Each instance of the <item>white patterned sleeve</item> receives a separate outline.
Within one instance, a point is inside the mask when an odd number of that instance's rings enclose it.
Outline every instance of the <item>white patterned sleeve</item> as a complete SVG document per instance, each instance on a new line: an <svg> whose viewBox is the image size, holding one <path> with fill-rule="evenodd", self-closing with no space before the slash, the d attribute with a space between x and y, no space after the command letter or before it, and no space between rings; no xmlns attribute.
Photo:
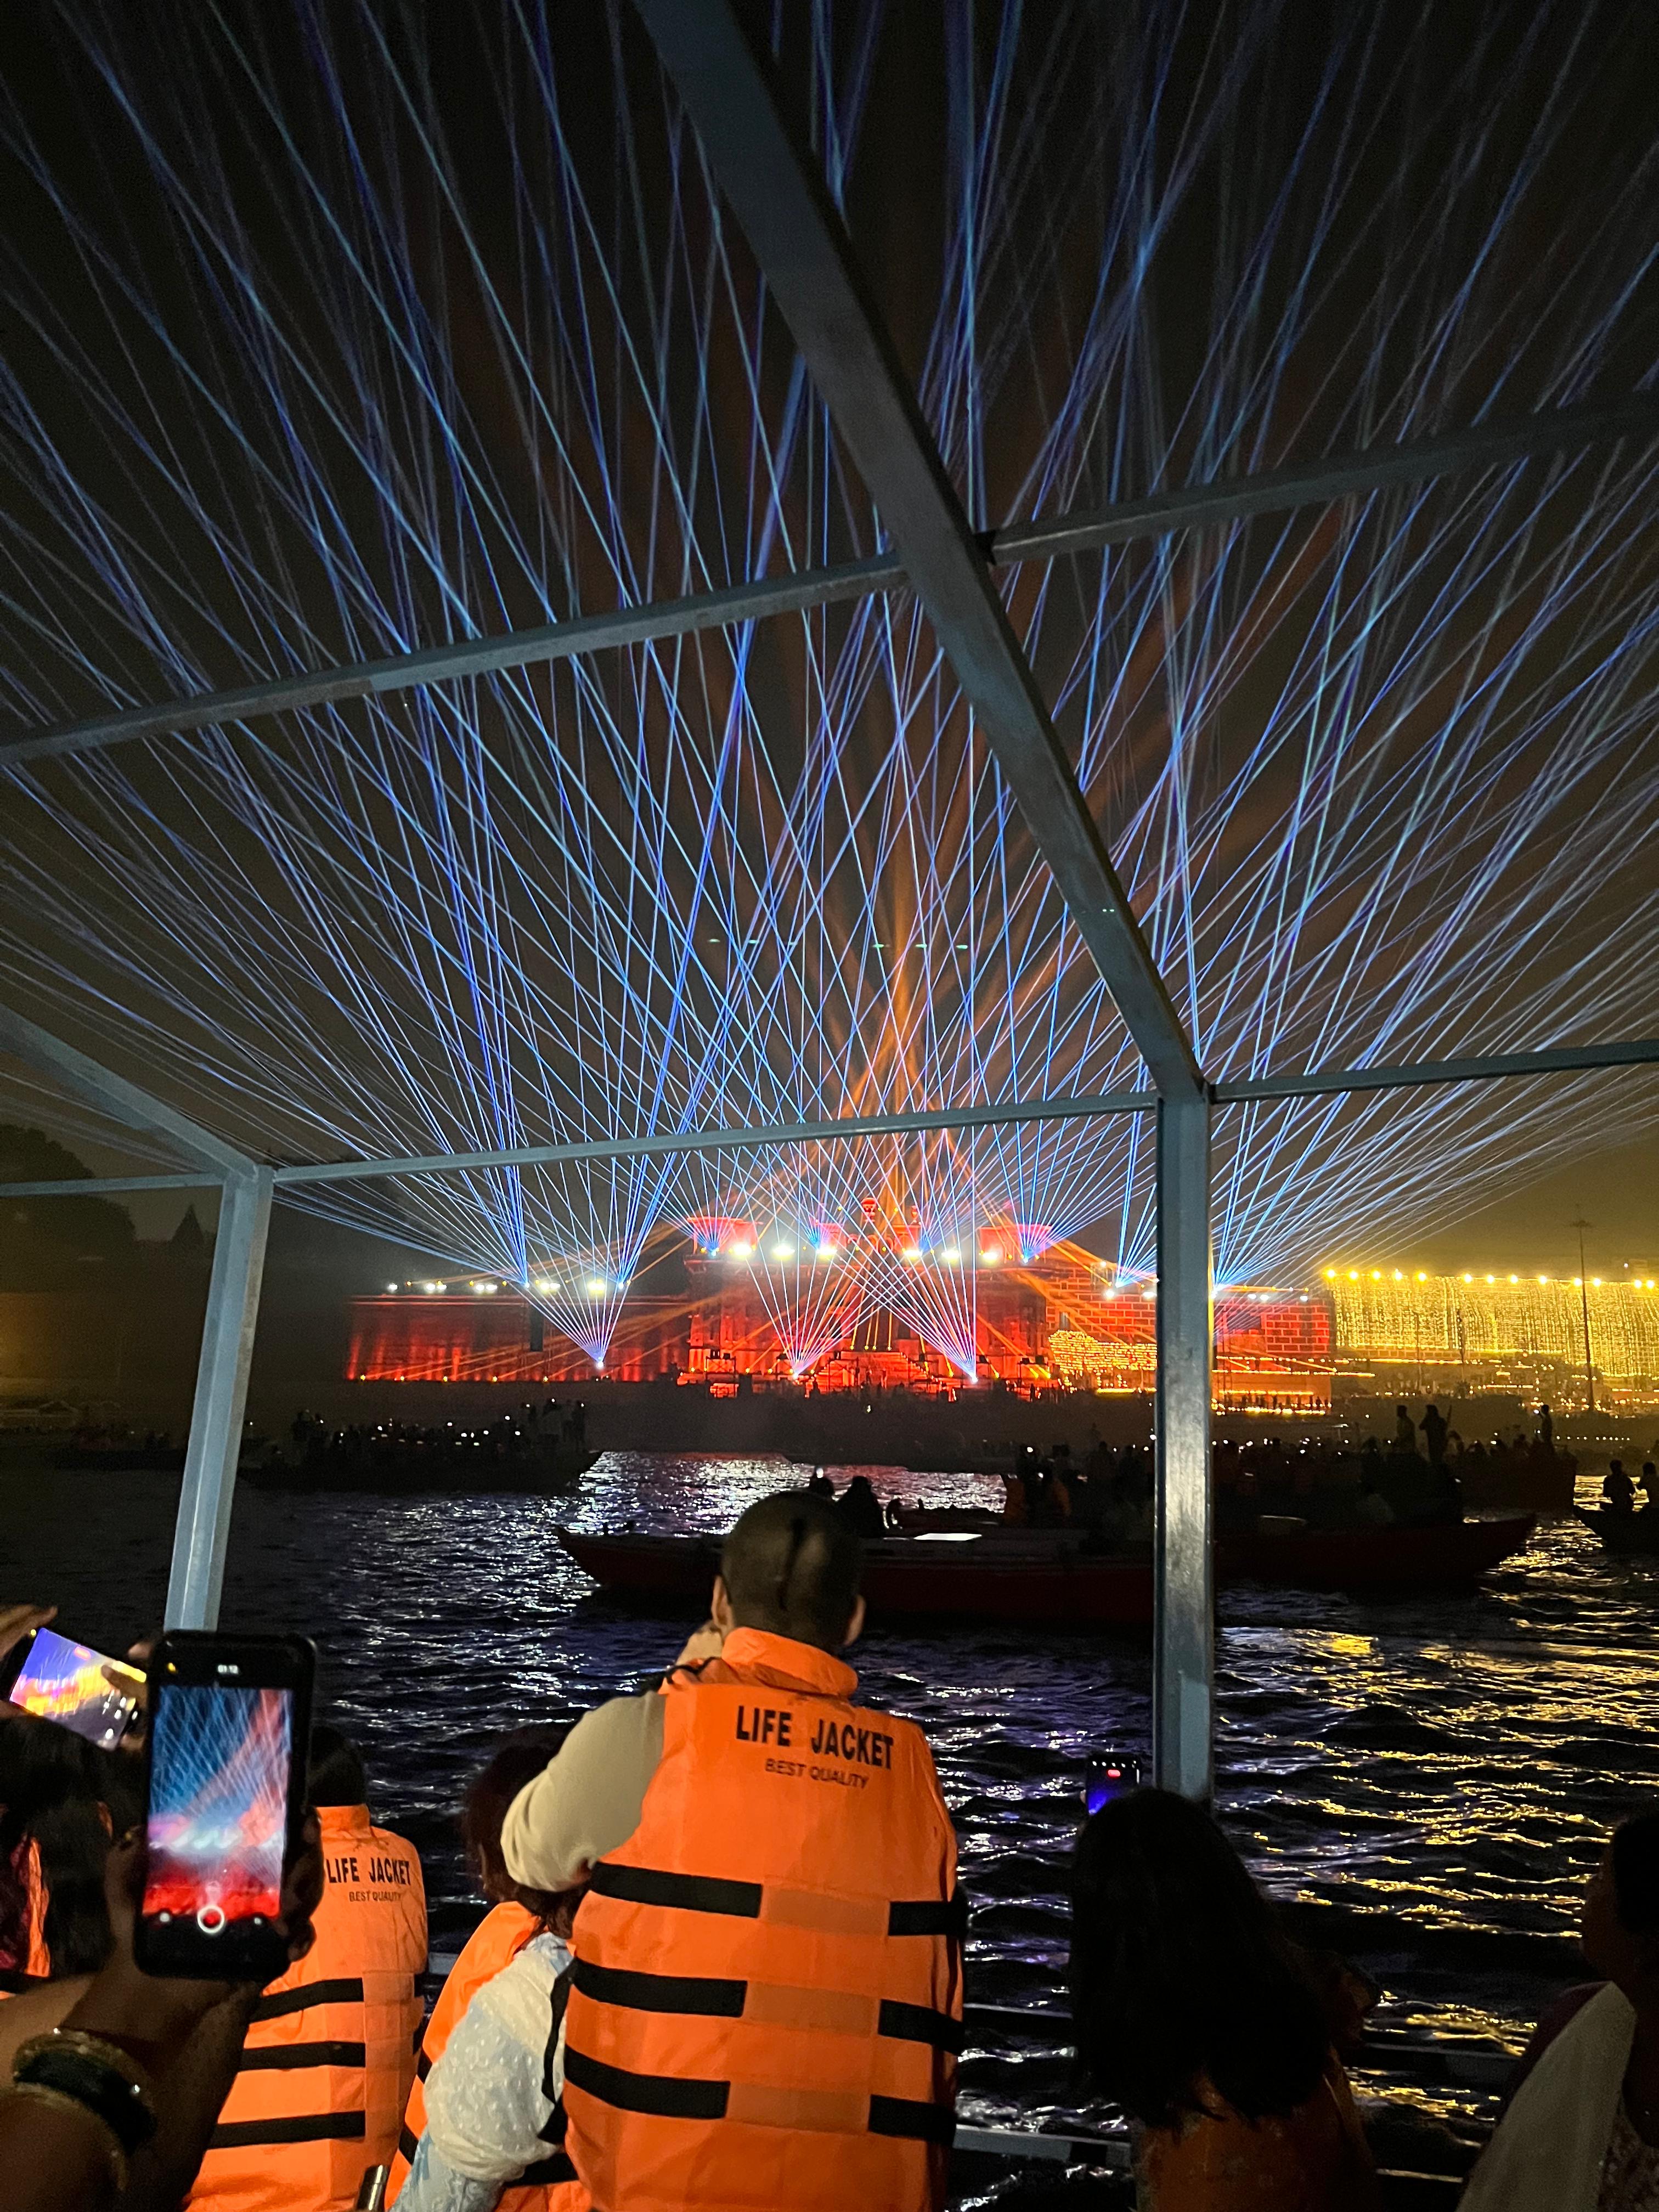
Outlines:
<svg viewBox="0 0 1659 2212"><path fill-rule="evenodd" d="M475 1995L425 2084L427 2128L398 2202L400 2212L488 2212L501 2189L549 2152L543 2133L553 2113L560 2070L550 2062L550 2045L556 2042L551 2014L553 1986L568 1956L556 1938L540 1937Z"/></svg>

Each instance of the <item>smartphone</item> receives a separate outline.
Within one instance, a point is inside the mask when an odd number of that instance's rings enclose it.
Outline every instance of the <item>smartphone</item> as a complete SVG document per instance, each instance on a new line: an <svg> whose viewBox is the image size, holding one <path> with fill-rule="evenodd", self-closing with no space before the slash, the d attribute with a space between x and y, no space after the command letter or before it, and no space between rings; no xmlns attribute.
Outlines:
<svg viewBox="0 0 1659 2212"><path fill-rule="evenodd" d="M1094 1759L1090 1762L1085 1793L1086 1812L1091 1816L1118 1797L1141 1787L1142 1776L1140 1762L1133 1757L1109 1755Z"/></svg>
<svg viewBox="0 0 1659 2212"><path fill-rule="evenodd" d="M309 1641L179 1632L164 1636L149 1662L146 1883L135 1936L135 1959L148 1973L212 1979L269 1981L287 1966L286 1936L277 1923L284 1870L303 1819L315 1656Z"/></svg>
<svg viewBox="0 0 1659 2212"><path fill-rule="evenodd" d="M105 1664L119 1664L94 1650L43 1627L30 1632L0 1663L0 1697L38 1717L55 1722L106 1749L119 1742L137 1710L137 1697L116 1691L102 1676Z"/></svg>

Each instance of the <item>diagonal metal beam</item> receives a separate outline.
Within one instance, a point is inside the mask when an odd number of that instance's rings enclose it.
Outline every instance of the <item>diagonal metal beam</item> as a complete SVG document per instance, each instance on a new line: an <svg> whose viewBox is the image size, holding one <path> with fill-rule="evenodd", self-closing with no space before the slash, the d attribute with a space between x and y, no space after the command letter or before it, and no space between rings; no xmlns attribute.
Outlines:
<svg viewBox="0 0 1659 2212"><path fill-rule="evenodd" d="M246 1155L194 1121L11 1009L0 1005L0 1048L38 1072L51 1075L62 1089L124 1125L163 1137L191 1162L215 1170L215 1176L250 1171L253 1164Z"/></svg>
<svg viewBox="0 0 1659 2212"><path fill-rule="evenodd" d="M164 701L0 738L0 768L50 757L67 757L123 744L536 665L855 599L904 586L908 579L897 553L888 551L854 562L769 577L693 594ZM1659 398L1643 397L1466 427L1420 440L1376 447L982 532L978 541L993 567L1014 566L1360 495L1392 483L1428 481L1466 469L1497 465L1620 440L1659 437Z"/></svg>
<svg viewBox="0 0 1659 2212"><path fill-rule="evenodd" d="M1161 1094L1196 1097L1203 1087L1196 1059L1073 775L977 543L854 258L817 164L787 121L772 88L769 65L750 44L726 0L635 0L812 376L864 480L1066 905Z"/></svg>
<svg viewBox="0 0 1659 2212"><path fill-rule="evenodd" d="M714 1152L747 1152L863 1137L982 1128L1149 1110L1157 1103L1154 1092L1133 1091L980 1107L937 1109L901 1115L857 1117L778 1127L662 1133L629 1140L599 1139L588 1142L374 1161L343 1161L278 1168L275 1178L279 1187L386 1176L586 1161L605 1161Z"/></svg>
<svg viewBox="0 0 1659 2212"><path fill-rule="evenodd" d="M1212 1096L1218 1105L1368 1091L1375 1090L1473 1082L1659 1062L1659 1039L1539 1049L1514 1054L1371 1067L1315 1070L1303 1075L1277 1076L1216 1086Z"/></svg>

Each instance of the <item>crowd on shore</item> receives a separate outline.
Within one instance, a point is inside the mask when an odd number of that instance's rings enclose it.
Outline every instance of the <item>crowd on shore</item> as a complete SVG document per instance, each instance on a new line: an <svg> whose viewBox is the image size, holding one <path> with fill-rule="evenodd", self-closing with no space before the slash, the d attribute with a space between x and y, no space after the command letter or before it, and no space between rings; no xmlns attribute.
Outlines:
<svg viewBox="0 0 1659 2212"><path fill-rule="evenodd" d="M532 1723L501 1743L467 1790L459 1826L485 1911L424 2022L417 1990L428 1942L419 1853L376 1822L359 1753L325 1724L311 1737L308 1816L289 1861L281 1914L289 1965L265 1988L152 1978L135 1961L132 1925L143 1887L143 1695L132 1738L106 1751L46 1719L0 1707L0 2202L15 2212L333 2212L382 2201L406 2212L940 2211L955 2124L967 1923L951 1820L921 1729L860 1703L847 1656L863 1626L860 1540L841 1498L783 1492L749 1508L726 1538L708 1619L645 1692L609 1699L568 1729ZM1064 1990L1083 2076L1128 2120L1145 2212L1366 2212L1385 2200L1346 2070L1376 1992L1339 1961L1300 1952L1211 1814L1162 1789L1133 1789L1083 1819L1071 1869L1071 1960ZM1593 1975L1540 2023L1462 2203L1476 2212L1648 2212L1659 2193L1659 1812L1642 1812L1612 1834L1586 1900L1582 1935ZM0 1655L52 1616L49 1607L0 1607Z"/></svg>

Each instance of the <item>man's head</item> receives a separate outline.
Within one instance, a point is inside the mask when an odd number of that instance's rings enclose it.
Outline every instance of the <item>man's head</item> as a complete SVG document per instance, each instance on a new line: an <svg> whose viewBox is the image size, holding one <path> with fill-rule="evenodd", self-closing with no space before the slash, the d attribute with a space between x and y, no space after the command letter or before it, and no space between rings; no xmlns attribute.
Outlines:
<svg viewBox="0 0 1659 2212"><path fill-rule="evenodd" d="M854 1642L862 1629L866 1606L859 1592L862 1563L860 1542L836 1511L820 1497L797 1491L760 1500L740 1516L726 1539L713 1601L713 1617L723 1632L745 1626L835 1651Z"/></svg>
<svg viewBox="0 0 1659 2212"><path fill-rule="evenodd" d="M344 1735L332 1727L319 1724L313 1729L309 1747L307 1793L311 1805L334 1807L362 1805L367 1803L367 1782L360 1752Z"/></svg>
<svg viewBox="0 0 1659 2212"><path fill-rule="evenodd" d="M1659 2013L1659 1812L1630 1817L1614 1832L1586 1899L1581 1925L1583 1945L1595 1971L1617 1984L1640 2011Z"/></svg>

